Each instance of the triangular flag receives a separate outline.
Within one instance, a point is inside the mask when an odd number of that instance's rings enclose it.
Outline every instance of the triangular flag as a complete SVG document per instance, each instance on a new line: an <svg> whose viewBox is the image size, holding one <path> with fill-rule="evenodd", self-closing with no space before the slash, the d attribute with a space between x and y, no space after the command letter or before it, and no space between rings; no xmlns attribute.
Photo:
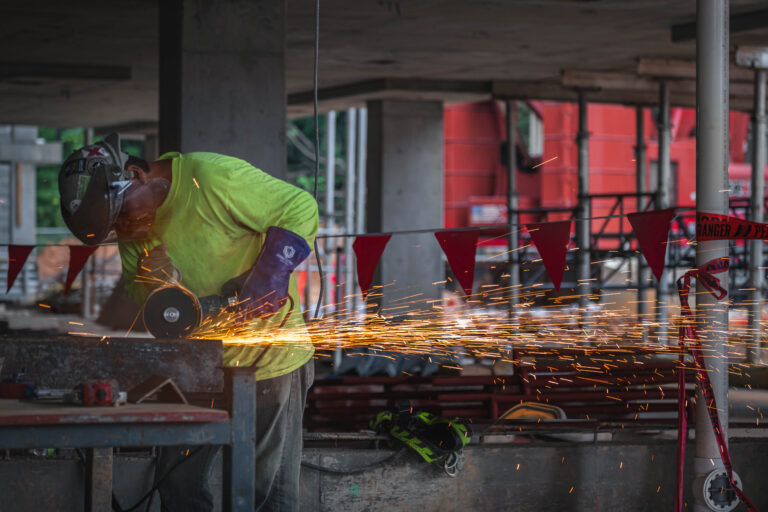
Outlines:
<svg viewBox="0 0 768 512"><path fill-rule="evenodd" d="M23 267L29 255L34 248L34 246L26 245L10 245L8 248L8 257L7 282L7 288L6 293L9 292L19 273Z"/></svg>
<svg viewBox="0 0 768 512"><path fill-rule="evenodd" d="M441 231L435 232L435 236L447 258L450 267L459 283L469 298L472 293L476 252L479 230L469 230L467 231Z"/></svg>
<svg viewBox="0 0 768 512"><path fill-rule="evenodd" d="M373 278L374 273L383 252L392 234L386 234L384 235L364 235L357 237L353 243L353 249L355 253L357 261L357 271L358 283L362 292L363 300L367 297Z"/></svg>
<svg viewBox="0 0 768 512"><path fill-rule="evenodd" d="M64 293L68 293L74 280L81 271L89 257L100 247L98 246L82 246L69 246L70 258Z"/></svg>
<svg viewBox="0 0 768 512"><path fill-rule="evenodd" d="M674 215L674 208L654 211L632 213L628 215L628 219L638 240L639 247L658 282L664 270L668 236L672 219Z"/></svg>
<svg viewBox="0 0 768 512"><path fill-rule="evenodd" d="M545 268L557 292L559 292L565 266L567 251L570 240L571 224L570 220L564 221L526 224L526 227L530 234L531 238L541 257Z"/></svg>

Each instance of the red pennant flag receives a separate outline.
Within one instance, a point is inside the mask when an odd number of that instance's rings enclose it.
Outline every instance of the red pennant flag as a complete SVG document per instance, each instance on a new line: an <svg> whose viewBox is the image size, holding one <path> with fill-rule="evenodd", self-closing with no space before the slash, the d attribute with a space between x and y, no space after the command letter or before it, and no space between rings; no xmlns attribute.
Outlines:
<svg viewBox="0 0 768 512"><path fill-rule="evenodd" d="M66 281L64 294L68 293L74 280L81 271L89 257L100 247L98 246L69 246L70 255L69 266Z"/></svg>
<svg viewBox="0 0 768 512"><path fill-rule="evenodd" d="M357 271L358 283L362 292L363 300L367 297L373 278L374 273L383 252L392 234L384 235L365 235L357 237L353 243L353 247L357 260Z"/></svg>
<svg viewBox="0 0 768 512"><path fill-rule="evenodd" d="M34 248L34 246L24 245L10 245L8 248L8 258L9 260L7 272L7 288L6 293L9 292L19 273L22 269L29 255Z"/></svg>
<svg viewBox="0 0 768 512"><path fill-rule="evenodd" d="M674 208L661 210L628 214L628 219L638 240L639 247L658 282L664 269L667 243L671 220L674 216Z"/></svg>
<svg viewBox="0 0 768 512"><path fill-rule="evenodd" d="M560 287L564 270L568 246L570 241L571 220L554 222L526 224L526 227L530 234L531 238L541 257L546 271L554 285L555 289L559 292Z"/></svg>
<svg viewBox="0 0 768 512"><path fill-rule="evenodd" d="M469 298L472 293L477 243L479 234L479 230L470 230L466 231L441 231L435 232L435 236L447 258L450 267L459 283Z"/></svg>

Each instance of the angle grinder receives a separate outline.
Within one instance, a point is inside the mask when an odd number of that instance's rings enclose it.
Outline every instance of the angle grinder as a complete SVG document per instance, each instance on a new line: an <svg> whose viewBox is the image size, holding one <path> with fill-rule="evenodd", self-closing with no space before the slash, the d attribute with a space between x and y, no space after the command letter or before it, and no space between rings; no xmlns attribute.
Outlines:
<svg viewBox="0 0 768 512"><path fill-rule="evenodd" d="M145 302L143 312L143 320L147 331L157 338L182 338L187 336L199 326L204 318L217 314L236 303L236 296L213 295L199 298L187 289L178 285L165 285L157 288L149 294Z"/></svg>
<svg viewBox="0 0 768 512"><path fill-rule="evenodd" d="M165 284L154 289L146 299L143 310L143 321L147 331L157 338L183 338L187 336L200 326L204 319L220 314L226 309L231 308L233 313L238 300L238 294L249 272L232 279L222 286L222 294L199 297L184 287L177 284ZM282 329L293 311L294 307L293 299L289 296L290 309L278 327Z"/></svg>

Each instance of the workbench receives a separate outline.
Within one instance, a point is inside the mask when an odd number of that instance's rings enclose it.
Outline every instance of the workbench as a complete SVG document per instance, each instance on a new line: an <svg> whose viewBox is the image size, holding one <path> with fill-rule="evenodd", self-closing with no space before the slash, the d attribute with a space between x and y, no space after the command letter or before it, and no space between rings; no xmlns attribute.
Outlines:
<svg viewBox="0 0 768 512"><path fill-rule="evenodd" d="M0 400L0 449L84 448L86 452L86 511L112 510L112 448L122 447L221 445L224 451L223 510L252 512L255 507L254 491L256 395L252 368L224 368L223 388L226 410L171 403L146 403L117 406L90 407L6 399ZM141 351L147 376L156 372L152 357L147 358L147 345L157 350L175 349L178 344L160 340L120 341L109 343L89 344L89 358L98 357L103 361L120 361L115 352ZM34 368L51 355L37 352L33 358L28 356L26 341L0 339L0 356L5 351L6 357L23 352L26 357L14 357L15 361ZM219 356L217 371L221 372L220 364L221 342L216 346L188 345L179 358L213 348ZM83 343L82 339L68 340L60 338L54 342L60 349L67 345L77 353L77 345ZM95 379L100 375L85 375L84 378ZM45 373L41 365L36 372ZM135 379L143 377L137 372Z"/></svg>

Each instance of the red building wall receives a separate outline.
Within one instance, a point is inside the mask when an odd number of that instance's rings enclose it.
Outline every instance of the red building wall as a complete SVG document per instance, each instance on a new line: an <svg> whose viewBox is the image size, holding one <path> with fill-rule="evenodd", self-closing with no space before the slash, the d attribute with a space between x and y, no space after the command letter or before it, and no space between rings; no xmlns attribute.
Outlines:
<svg viewBox="0 0 768 512"><path fill-rule="evenodd" d="M501 164L501 147L506 138L504 114L496 101L445 106L445 227L471 226L470 207L479 204L506 204L506 167ZM574 103L536 102L536 109L542 119L544 133L543 164L532 173L518 172L518 185L520 193L520 208L574 208L577 201L578 150L576 140L578 128L578 108ZM635 140L635 108L613 105L591 104L588 108L590 194L634 193L636 188L634 152ZM672 141L670 151L677 193L671 200L678 206L695 206L695 111L691 109L671 109ZM744 163L750 115L734 111L730 115L731 189L737 195L749 195L750 166ZM656 161L658 154L657 129L650 109L645 109L645 143L647 148L648 174L652 173L650 163ZM609 214L614 200L593 200L593 217ZM635 210L634 199L625 202L625 214ZM550 214L548 220L567 218L570 213ZM620 220L611 220L608 230L618 230ZM593 221L593 229L600 229L601 221ZM536 220L529 216L523 222ZM625 220L625 230L630 229Z"/></svg>

